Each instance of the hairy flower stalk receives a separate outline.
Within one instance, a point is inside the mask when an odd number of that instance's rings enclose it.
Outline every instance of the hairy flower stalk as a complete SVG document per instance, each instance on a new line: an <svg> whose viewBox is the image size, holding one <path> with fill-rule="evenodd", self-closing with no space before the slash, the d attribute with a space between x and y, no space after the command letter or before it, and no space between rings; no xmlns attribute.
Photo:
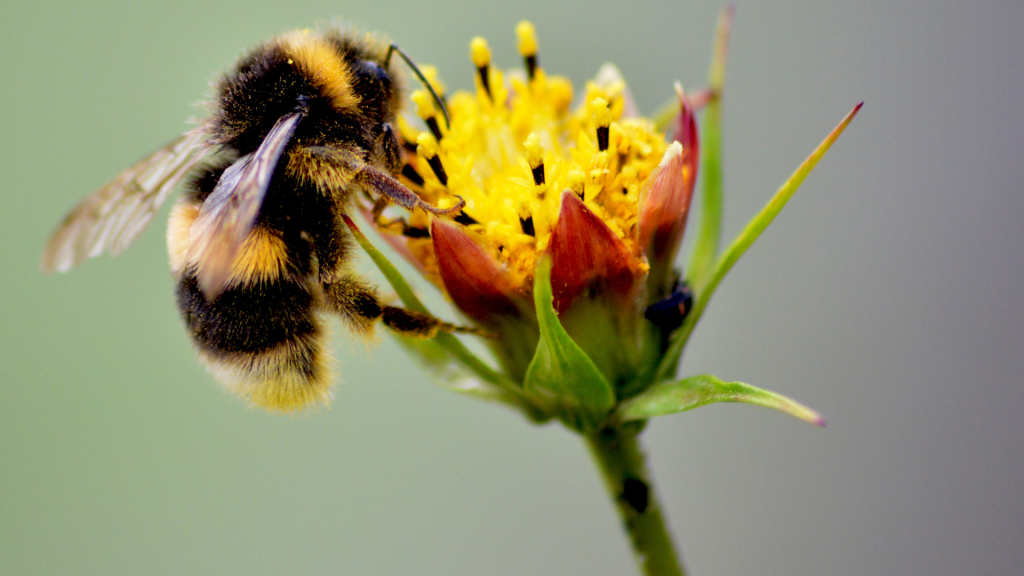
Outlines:
<svg viewBox="0 0 1024 576"><path fill-rule="evenodd" d="M493 64L486 40L474 38L469 51L475 71L475 91L447 95L435 69L425 68L425 75L446 104L450 125L427 90L411 94L416 117L398 121L406 152L401 181L428 202L445 208L464 200L464 209L451 221L419 211L397 218L380 205L365 210L389 244L450 299L494 355L491 363L474 355L455 335L441 334L431 340L402 340L451 390L510 405L537 423L556 419L585 438L630 536L639 567L646 574L682 574L638 441L646 419L717 402L745 402L774 408L821 426L824 422L813 410L775 393L708 375L674 379L683 347L719 281L777 213L856 112L847 117L724 253L717 254L721 213L720 126L725 47L732 11L727 9L720 22L710 87L690 98L677 84L670 139L653 120L639 116L621 73L608 64L577 95L567 78L549 75L541 65L533 25L523 21L516 29L524 70L506 73ZM698 278L691 290L677 260L700 167L704 173L702 218L692 265ZM409 308L426 312L404 279L349 221L349 225ZM701 141L696 104L709 107Z"/></svg>

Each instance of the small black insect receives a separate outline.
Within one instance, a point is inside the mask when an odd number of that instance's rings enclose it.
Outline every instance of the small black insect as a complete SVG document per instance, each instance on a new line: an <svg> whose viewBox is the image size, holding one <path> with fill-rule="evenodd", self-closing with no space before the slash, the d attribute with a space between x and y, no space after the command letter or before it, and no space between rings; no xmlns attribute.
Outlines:
<svg viewBox="0 0 1024 576"><path fill-rule="evenodd" d="M668 340L674 331L682 325L693 306L693 300L691 291L685 281L676 281L671 294L665 298L647 307L645 311L645 318L659 328L662 338L662 350L667 349Z"/></svg>

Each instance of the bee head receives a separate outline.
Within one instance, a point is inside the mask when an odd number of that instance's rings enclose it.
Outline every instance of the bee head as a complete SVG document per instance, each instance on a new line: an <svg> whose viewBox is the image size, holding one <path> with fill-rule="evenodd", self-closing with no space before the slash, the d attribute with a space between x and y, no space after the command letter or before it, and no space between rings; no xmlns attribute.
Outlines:
<svg viewBox="0 0 1024 576"><path fill-rule="evenodd" d="M293 141L307 145L353 144L363 150L370 149L383 124L392 120L399 103L400 91L376 44L368 41L359 42L344 34L334 33L323 36L306 31L297 31L280 37L245 56L218 84L212 130L213 142L232 148L241 155L255 151L280 117L302 108L307 114L295 130Z"/></svg>

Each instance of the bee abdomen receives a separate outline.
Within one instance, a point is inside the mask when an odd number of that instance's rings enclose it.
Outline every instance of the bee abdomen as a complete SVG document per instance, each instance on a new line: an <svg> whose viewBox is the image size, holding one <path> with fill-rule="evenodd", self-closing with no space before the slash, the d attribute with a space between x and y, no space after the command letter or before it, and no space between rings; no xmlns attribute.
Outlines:
<svg viewBox="0 0 1024 576"><path fill-rule="evenodd" d="M285 280L228 288L212 302L208 301L199 289L195 276L189 272L180 279L178 287L178 305L199 355L217 379L231 391L266 409L278 411L295 411L319 403L327 404L331 398L330 361L322 345L325 334L314 309L314 298L305 287L297 283Z"/></svg>
<svg viewBox="0 0 1024 576"><path fill-rule="evenodd" d="M190 271L178 284L178 304L192 337L201 348L223 353L239 353L258 352L295 339L316 334L319 327L313 311L314 298L303 286L293 281L282 281L243 286L229 287L212 302L208 301L200 290L195 276Z"/></svg>

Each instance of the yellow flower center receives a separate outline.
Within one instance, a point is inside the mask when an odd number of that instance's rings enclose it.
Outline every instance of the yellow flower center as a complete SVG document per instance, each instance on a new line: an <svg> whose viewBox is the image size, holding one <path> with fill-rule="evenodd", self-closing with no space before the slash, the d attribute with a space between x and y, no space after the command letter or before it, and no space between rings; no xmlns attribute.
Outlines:
<svg viewBox="0 0 1024 576"><path fill-rule="evenodd" d="M429 202L445 207L455 205L459 196L467 201L462 214L455 218L505 268L518 285L532 279L537 255L544 251L559 214L562 191L571 190L639 256L637 240L638 201L642 187L661 160L668 144L649 119L622 117L626 99L625 83L615 75L611 80L588 83L581 104L572 109L573 89L566 77L549 76L536 63L537 44L532 25L523 21L517 28L519 50L526 60L527 71L505 74L490 64L490 49L481 37L471 42L471 58L477 69L475 93L457 92L447 101L452 126L448 127L426 91L418 90L412 96L417 114L430 128L421 132L403 120L398 122L405 141L416 144L416 155L408 160L415 174L404 173L403 182ZM430 238L409 237L409 247L431 276L438 277ZM413 228L429 229L428 216L420 210L409 217ZM442 94L442 87L431 69L430 82Z"/></svg>

